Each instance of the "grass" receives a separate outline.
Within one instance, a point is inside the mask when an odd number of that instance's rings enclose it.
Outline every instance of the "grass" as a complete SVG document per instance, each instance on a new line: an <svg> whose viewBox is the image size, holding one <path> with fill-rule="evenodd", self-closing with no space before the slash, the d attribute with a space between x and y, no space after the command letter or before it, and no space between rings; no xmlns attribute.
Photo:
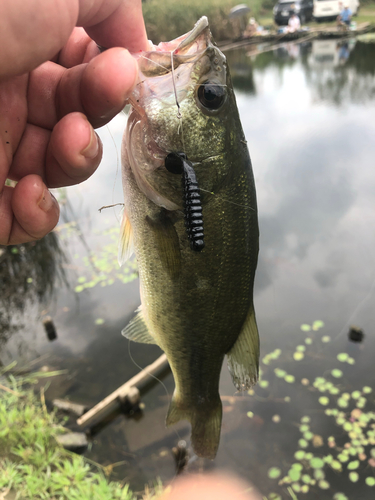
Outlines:
<svg viewBox="0 0 375 500"><path fill-rule="evenodd" d="M26 378L5 377L4 371L0 375L0 499L37 500L41 499L56 500L135 500L135 496L130 490L128 485L117 482L109 482L105 474L105 469L98 465L94 468L84 457L65 451L55 440L58 435L64 433L65 429L54 413L49 413L45 405L43 389L39 398L34 394L31 384L47 374L39 374ZM154 492L146 488L144 499L155 500L162 490L160 483Z"/></svg>

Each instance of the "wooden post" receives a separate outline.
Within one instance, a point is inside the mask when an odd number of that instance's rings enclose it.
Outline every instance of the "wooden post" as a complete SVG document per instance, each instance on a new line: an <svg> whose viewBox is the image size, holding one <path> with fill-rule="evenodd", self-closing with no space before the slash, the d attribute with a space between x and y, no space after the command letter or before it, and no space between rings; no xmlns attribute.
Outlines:
<svg viewBox="0 0 375 500"><path fill-rule="evenodd" d="M145 392L150 382L150 377L158 377L170 367L166 356L164 353L153 363L144 368L143 370L113 392L83 415L77 420L77 424L81 427L92 427L101 421L121 406L121 404L127 401L131 404L136 404L139 400L141 394Z"/></svg>

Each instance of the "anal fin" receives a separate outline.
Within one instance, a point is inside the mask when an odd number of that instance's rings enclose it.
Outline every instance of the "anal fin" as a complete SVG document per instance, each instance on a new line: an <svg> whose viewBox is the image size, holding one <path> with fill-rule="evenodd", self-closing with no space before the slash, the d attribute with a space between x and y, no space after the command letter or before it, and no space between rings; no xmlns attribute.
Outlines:
<svg viewBox="0 0 375 500"><path fill-rule="evenodd" d="M157 344L156 340L151 335L145 322L141 307L136 310L137 314L121 332L123 336L132 341L140 343L153 344Z"/></svg>
<svg viewBox="0 0 375 500"><path fill-rule="evenodd" d="M237 389L241 391L250 389L258 381L259 361L259 336L253 306L251 306L236 342L227 354L228 367L232 377L233 382Z"/></svg>

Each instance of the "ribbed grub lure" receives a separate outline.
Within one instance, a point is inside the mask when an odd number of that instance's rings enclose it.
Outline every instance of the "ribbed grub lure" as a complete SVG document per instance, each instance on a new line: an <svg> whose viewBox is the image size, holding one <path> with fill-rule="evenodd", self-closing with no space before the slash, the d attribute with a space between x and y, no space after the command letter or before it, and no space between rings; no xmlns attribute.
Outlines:
<svg viewBox="0 0 375 500"><path fill-rule="evenodd" d="M184 153L170 153L165 159L165 166L169 172L176 174L182 174L182 185L184 196L184 209L185 225L191 249L195 251L201 251L204 247L204 240L203 217L199 188L194 169Z"/></svg>

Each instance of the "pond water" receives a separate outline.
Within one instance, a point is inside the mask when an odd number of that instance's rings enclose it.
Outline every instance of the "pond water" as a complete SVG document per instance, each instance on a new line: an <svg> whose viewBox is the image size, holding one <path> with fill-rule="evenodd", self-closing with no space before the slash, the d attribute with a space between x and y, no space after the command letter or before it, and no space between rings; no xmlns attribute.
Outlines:
<svg viewBox="0 0 375 500"><path fill-rule="evenodd" d="M261 381L251 394L236 394L227 369L224 365L220 386L224 409L221 443L216 461L190 460L189 471L225 468L254 483L268 500L295 498L318 499L373 499L375 495L375 386L374 358L375 230L375 140L375 45L351 40L346 46L334 41L315 41L300 45L290 44L255 56L249 48L228 52L239 109L253 164L257 188L261 245L255 288L255 305L261 340ZM135 265L120 271L117 265L117 244L120 206L99 211L99 207L122 202L120 144L127 117L121 115L100 131L106 153L98 172L85 183L56 193L63 205L60 226L45 243L2 251L0 265L9 272L2 280L3 307L0 313L1 362L5 364L17 358L20 367L39 357L33 368L44 366L67 370L69 374L52 383L46 394L47 398L63 397L92 406L156 358L161 352L156 346L133 344L119 334L140 303ZM189 428L185 424L166 430L163 423L174 384L170 374L143 398L144 411L134 419L120 415L95 435L86 456L104 465L115 464L113 478L125 478L136 491L160 477L165 482L176 475L171 450L180 438L189 441ZM48 343L41 319L50 314L56 326L57 338ZM347 333L351 324L365 331L363 343L350 343Z"/></svg>

